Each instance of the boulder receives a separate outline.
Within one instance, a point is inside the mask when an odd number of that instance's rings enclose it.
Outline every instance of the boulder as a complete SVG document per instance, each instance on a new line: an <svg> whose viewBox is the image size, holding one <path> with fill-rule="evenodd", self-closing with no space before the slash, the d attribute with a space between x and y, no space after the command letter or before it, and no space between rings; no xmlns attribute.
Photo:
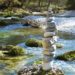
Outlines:
<svg viewBox="0 0 75 75"><path fill-rule="evenodd" d="M56 57L56 59L67 61L70 61L75 60L75 51L72 51L65 53Z"/></svg>
<svg viewBox="0 0 75 75"><path fill-rule="evenodd" d="M31 47L42 47L42 41L41 40L31 39L33 38L26 40L25 45Z"/></svg>

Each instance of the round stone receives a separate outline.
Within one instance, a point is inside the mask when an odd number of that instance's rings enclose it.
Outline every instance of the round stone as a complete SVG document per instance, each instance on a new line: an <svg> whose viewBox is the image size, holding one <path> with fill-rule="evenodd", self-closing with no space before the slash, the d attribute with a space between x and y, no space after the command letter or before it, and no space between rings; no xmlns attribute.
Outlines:
<svg viewBox="0 0 75 75"><path fill-rule="evenodd" d="M48 49L52 46L53 42L52 44L49 39L43 39L43 43L42 41L43 45L43 48Z"/></svg>
<svg viewBox="0 0 75 75"><path fill-rule="evenodd" d="M44 35L44 37L51 37L55 36L55 32L45 32Z"/></svg>

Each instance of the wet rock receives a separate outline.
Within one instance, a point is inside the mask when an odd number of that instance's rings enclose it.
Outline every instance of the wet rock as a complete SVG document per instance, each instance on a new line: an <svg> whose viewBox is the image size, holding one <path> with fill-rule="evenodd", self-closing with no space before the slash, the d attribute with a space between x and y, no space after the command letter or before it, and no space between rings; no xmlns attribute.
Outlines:
<svg viewBox="0 0 75 75"><path fill-rule="evenodd" d="M23 18L22 17L22 22L23 24L27 23L34 27L39 27L43 25L45 25L46 19L45 17L41 16L27 16Z"/></svg>
<svg viewBox="0 0 75 75"><path fill-rule="evenodd" d="M18 46L8 45L4 46L1 46L1 49L0 50L3 51L3 50L6 51L8 52L3 52L3 54L11 56L15 56L24 55L25 53L24 49Z"/></svg>
<svg viewBox="0 0 75 75"><path fill-rule="evenodd" d="M29 39L25 42L26 46L33 47L42 47L42 41L40 40L33 39Z"/></svg>
<svg viewBox="0 0 75 75"><path fill-rule="evenodd" d="M58 69L54 69L54 72L53 69L45 70L43 69L42 64L40 67L39 64L36 68L36 70L34 66L33 65L33 69L29 71L26 72L24 71L25 69L20 70L18 73L18 75L57 75L55 74L60 75L64 75L62 71ZM36 66L36 65L35 64L35 66ZM28 68L27 67L27 69L28 69ZM29 67L29 69L30 69L30 68ZM34 71L33 72L33 70L34 70Z"/></svg>
<svg viewBox="0 0 75 75"><path fill-rule="evenodd" d="M62 55L57 56L56 59L61 60L67 61L71 61L75 60L75 51L72 51L65 53Z"/></svg>

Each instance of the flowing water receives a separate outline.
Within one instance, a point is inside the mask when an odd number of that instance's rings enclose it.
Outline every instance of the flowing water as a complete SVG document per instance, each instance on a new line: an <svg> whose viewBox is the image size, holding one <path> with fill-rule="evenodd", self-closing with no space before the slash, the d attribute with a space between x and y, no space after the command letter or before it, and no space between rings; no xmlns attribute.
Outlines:
<svg viewBox="0 0 75 75"><path fill-rule="evenodd" d="M18 70L20 68L25 66L26 65L32 64L33 62L40 59L40 57L41 59L43 55L42 54L43 48L37 47L39 48L34 47L30 48L32 47L27 47L24 42L23 40L23 42L16 44L19 46L23 48L25 48L27 53L32 53L36 56L29 59L25 60L19 62L18 67L16 64L16 70ZM63 17L64 18L59 17L54 20L56 23L58 30L61 30L62 32L66 31L64 32L73 32L71 33L75 34L75 28L74 30L75 24L75 17L71 17L67 18ZM68 62L61 61L57 60L54 60L53 65L58 66L56 67L61 68L64 73L64 75L75 75L75 62L74 61ZM56 50L55 56L60 55L66 52L73 51L75 50L75 44L74 46L75 42L75 39L68 39L58 38L58 42L63 44L63 48L59 49ZM5 27L0 27L0 33L2 33L3 31L4 35L5 36L7 36L7 31L8 33L9 36L11 34L9 34L12 30L13 31L17 29L21 29L22 30L22 28L26 28L26 26L24 26L21 24L12 24L14 25L3 26ZM0 73L1 73L5 75L16 75L16 71L13 69L9 70L11 69L8 69L5 63L0 62ZM42 39L42 35L41 37L38 35L37 34L38 37L31 35L30 34L29 38L32 37L33 38ZM17 33L21 34L22 36L22 32L20 33L20 30L19 32L17 31L13 32L15 33L11 32L14 34ZM4 39L5 37L4 38L3 35L0 35L1 38L3 37ZM63 29L64 28L66 29ZM0 40L1 42L1 39Z"/></svg>

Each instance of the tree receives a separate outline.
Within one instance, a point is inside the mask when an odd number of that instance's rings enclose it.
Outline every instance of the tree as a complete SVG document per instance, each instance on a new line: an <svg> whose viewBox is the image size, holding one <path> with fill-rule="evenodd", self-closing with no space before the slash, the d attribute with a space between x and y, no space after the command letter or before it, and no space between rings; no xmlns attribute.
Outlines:
<svg viewBox="0 0 75 75"><path fill-rule="evenodd" d="M75 0L67 0L66 7L67 5L67 9L71 10L75 10Z"/></svg>

